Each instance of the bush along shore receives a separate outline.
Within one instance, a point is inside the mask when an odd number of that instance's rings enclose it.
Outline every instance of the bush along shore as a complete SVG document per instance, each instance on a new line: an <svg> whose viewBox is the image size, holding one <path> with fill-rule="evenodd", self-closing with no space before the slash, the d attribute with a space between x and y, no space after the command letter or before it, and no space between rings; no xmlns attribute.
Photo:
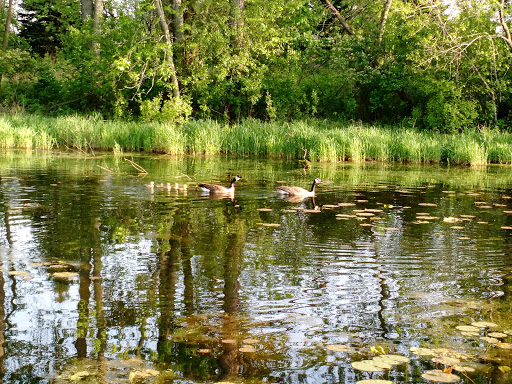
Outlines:
<svg viewBox="0 0 512 384"><path fill-rule="evenodd" d="M158 123L104 121L74 116L54 118L32 115L0 115L0 149L26 149L135 152L141 151L177 155L204 155L227 154L243 156L261 156L291 158L302 158L306 155L308 160L329 162L348 161L361 162L366 161L463 164L476 166L493 163L502 164L512 164L512 135L497 129L466 130L462 132L449 134L396 127L380 127L359 123L342 123L329 121L311 120L286 123L270 123L253 120L246 120L234 125L223 124L212 120L188 121L180 126Z"/></svg>

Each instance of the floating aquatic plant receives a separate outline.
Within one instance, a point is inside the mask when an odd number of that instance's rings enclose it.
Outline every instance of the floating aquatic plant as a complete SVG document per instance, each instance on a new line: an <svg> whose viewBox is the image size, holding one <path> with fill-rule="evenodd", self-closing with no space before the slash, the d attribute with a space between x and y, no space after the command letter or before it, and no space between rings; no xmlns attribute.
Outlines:
<svg viewBox="0 0 512 384"><path fill-rule="evenodd" d="M441 371L442 370L428 370L430 371L426 371L422 374L422 378L429 381L432 381L440 383L455 383L459 381L460 377L454 374Z"/></svg>

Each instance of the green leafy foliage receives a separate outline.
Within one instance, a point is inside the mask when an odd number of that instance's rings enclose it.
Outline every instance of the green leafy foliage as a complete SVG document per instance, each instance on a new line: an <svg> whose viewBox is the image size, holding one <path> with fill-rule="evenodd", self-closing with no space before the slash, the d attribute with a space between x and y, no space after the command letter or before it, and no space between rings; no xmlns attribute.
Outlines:
<svg viewBox="0 0 512 384"><path fill-rule="evenodd" d="M204 118L236 123L248 118L272 121L318 118L410 125L420 129L455 132L468 127L495 126L508 129L512 120L512 93L511 48L507 45L503 27L497 14L497 2L472 0L460 3L393 2L385 29L381 31L381 17L384 3L353 0L333 3L344 16L354 33L350 36L321 0L301 1L256 0L244 2L243 9L235 9L235 2L201 1L182 2L183 24L179 35L173 36L172 47L166 44L152 0L129 2L106 2L100 33L93 29L91 20L83 21L80 16L80 3L66 0L24 0L17 14L17 33L8 50L0 59L2 107L6 110L25 110L44 113L98 115L108 119L140 120L182 125L190 118ZM171 1L163 2L167 20L173 31L174 19L179 14ZM172 69L167 59L172 54L179 85L179 97L174 97L171 82ZM503 21L509 23L512 8L506 2Z"/></svg>

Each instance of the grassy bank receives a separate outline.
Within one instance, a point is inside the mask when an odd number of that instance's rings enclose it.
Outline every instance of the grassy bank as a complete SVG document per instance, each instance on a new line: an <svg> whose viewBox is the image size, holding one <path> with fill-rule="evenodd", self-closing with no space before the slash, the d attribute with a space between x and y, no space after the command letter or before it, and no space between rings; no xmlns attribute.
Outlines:
<svg viewBox="0 0 512 384"><path fill-rule="evenodd" d="M178 155L187 154L228 154L293 158L301 158L306 147L308 159L315 161L393 161L418 163L425 162L447 162L461 164L481 165L491 163L512 164L512 135L495 130L472 131L451 135L400 128L383 128L356 123L348 124L319 121L299 121L291 123L266 123L250 120L232 126L224 125L214 121L188 121L182 128L157 123L107 122L77 117L50 118L30 115L0 115L0 148L53 149L74 149L82 151L102 150L121 152L147 151Z"/></svg>

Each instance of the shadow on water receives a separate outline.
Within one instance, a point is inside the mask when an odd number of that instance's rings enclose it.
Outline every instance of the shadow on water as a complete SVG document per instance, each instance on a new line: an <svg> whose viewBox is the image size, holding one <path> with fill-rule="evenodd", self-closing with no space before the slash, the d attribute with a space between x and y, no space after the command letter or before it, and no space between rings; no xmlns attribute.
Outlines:
<svg viewBox="0 0 512 384"><path fill-rule="evenodd" d="M512 221L512 171L507 167L481 169L379 165L313 164L309 170L297 169L295 162L249 160L245 159L141 157L136 159L150 174L143 178L113 156L81 157L11 156L1 159L0 203L1 217L0 257L3 269L0 284L0 376L5 383L120 382L215 382L352 383L372 377L400 383L424 382L421 376L433 368L449 370L476 383L503 383L510 379L512 328L510 301L512 266L510 250ZM228 182L232 174L242 174L234 199L201 195L194 187L199 181ZM373 358L385 352L408 357L411 361L373 373L353 367L352 363ZM316 198L279 198L273 189L282 182L309 187L314 176L330 182L318 185ZM188 184L188 188L145 187L150 180L156 185ZM469 332L457 328L478 322L486 321ZM415 347L425 348L431 355L419 354ZM461 374L459 364L474 369Z"/></svg>

